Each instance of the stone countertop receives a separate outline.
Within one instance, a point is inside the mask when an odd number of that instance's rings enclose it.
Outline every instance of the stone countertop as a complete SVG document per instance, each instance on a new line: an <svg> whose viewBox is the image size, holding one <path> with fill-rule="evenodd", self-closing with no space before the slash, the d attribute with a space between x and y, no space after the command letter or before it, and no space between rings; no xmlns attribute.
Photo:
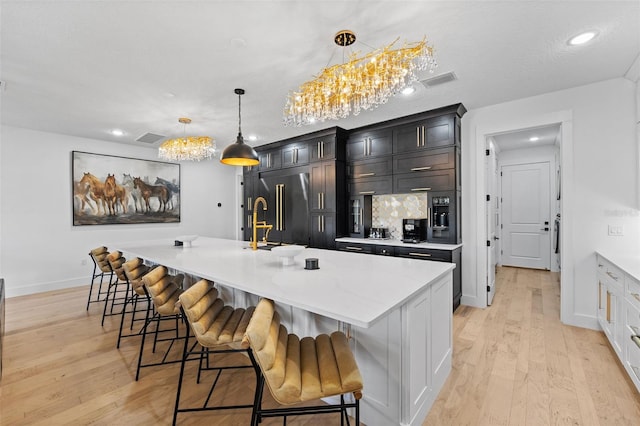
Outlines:
<svg viewBox="0 0 640 426"><path fill-rule="evenodd" d="M443 250L454 250L462 246L462 244L441 244L422 242L424 243L405 243L400 240L394 239L384 239L362 238L341 237L334 240L337 242L354 243L392 246L401 247L408 247Z"/></svg>
<svg viewBox="0 0 640 426"><path fill-rule="evenodd" d="M200 237L193 241L191 247L174 246L174 241L167 239L107 244L108 248L122 251L127 258L137 256L148 261L159 264L243 291L360 327L367 328L391 311L407 302L413 296L454 269L455 264L385 256L366 256L356 253L307 248L294 258L294 265L283 266L281 259L268 250L251 250L245 241ZM304 267L306 258L318 258L320 269L307 271Z"/></svg>
<svg viewBox="0 0 640 426"><path fill-rule="evenodd" d="M632 277L640 282L640 257L636 255L632 255L623 253L605 252L599 250L595 252L603 257Z"/></svg>

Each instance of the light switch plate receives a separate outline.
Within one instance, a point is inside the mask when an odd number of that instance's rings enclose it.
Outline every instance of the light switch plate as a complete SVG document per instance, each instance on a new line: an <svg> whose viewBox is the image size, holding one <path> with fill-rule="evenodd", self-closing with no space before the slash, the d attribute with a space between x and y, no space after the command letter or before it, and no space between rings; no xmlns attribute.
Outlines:
<svg viewBox="0 0 640 426"><path fill-rule="evenodd" d="M608 225L608 235L611 236L623 236L624 232L623 227L622 225Z"/></svg>

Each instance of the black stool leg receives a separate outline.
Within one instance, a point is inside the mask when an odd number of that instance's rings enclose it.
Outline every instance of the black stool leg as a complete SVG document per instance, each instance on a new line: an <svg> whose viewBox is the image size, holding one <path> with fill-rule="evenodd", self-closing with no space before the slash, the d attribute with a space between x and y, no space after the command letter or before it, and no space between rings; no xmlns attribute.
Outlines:
<svg viewBox="0 0 640 426"><path fill-rule="evenodd" d="M189 333L187 329L184 345L180 372L179 376L178 385L174 410L172 425L175 426L177 422L177 417L179 406L180 397L182 384L184 373L185 365L188 354L188 347Z"/></svg>

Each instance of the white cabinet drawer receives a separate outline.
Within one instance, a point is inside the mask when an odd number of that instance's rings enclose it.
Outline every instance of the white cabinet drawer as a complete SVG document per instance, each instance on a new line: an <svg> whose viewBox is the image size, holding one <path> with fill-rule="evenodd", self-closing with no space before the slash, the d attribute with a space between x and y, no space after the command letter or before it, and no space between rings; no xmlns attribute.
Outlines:
<svg viewBox="0 0 640 426"><path fill-rule="evenodd" d="M624 284L625 276L624 272L619 268L607 260L600 256L599 255L597 259L598 263L598 271L600 276L606 278L607 282L611 284L615 288L622 292L624 288Z"/></svg>
<svg viewBox="0 0 640 426"><path fill-rule="evenodd" d="M625 290L626 299L640 310L640 282L626 274L625 278L625 282L626 292Z"/></svg>

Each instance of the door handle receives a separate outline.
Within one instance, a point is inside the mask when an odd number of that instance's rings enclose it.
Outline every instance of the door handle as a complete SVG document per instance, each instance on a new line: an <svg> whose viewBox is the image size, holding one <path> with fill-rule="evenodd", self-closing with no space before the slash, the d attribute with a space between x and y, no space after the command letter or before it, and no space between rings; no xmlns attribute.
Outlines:
<svg viewBox="0 0 640 426"><path fill-rule="evenodd" d="M493 238L494 240L498 240L501 238L494 236Z"/></svg>
<svg viewBox="0 0 640 426"><path fill-rule="evenodd" d="M542 228L539 230L548 231L549 231L549 227L544 227L546 228Z"/></svg>
<svg viewBox="0 0 640 426"><path fill-rule="evenodd" d="M412 171L420 171L429 170L433 167L429 166L424 166L426 167L417 167L409 169Z"/></svg>

